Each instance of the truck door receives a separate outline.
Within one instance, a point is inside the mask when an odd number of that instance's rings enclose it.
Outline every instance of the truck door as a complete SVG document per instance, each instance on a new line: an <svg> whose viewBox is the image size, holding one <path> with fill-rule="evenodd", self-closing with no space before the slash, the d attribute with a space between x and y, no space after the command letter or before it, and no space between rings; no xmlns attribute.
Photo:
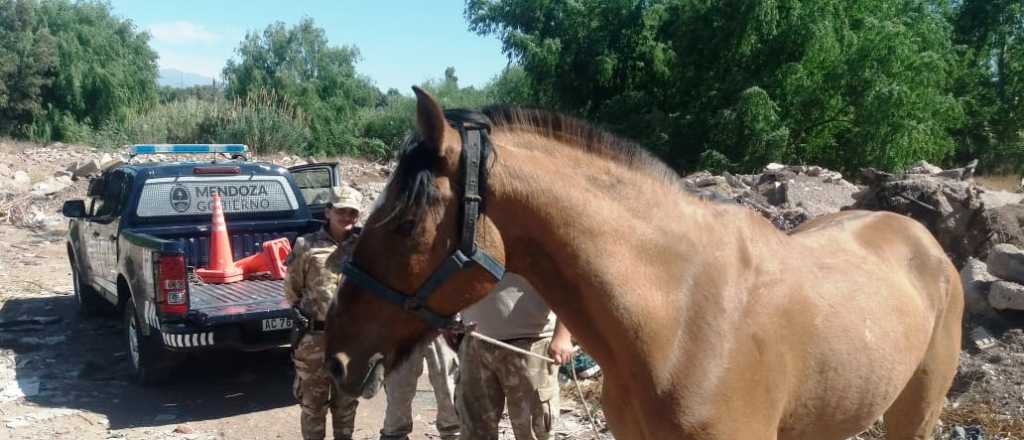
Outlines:
<svg viewBox="0 0 1024 440"><path fill-rule="evenodd" d="M290 167L289 170L293 176L308 207L311 214L316 220L325 221L324 209L330 201L331 187L341 185L340 163L317 163Z"/></svg>
<svg viewBox="0 0 1024 440"><path fill-rule="evenodd" d="M98 252L97 258L90 256L96 266L94 274L95 284L116 295L118 245L118 237L121 213L126 204L128 178L125 173L119 170L113 170L106 175L101 197L96 200L92 217L90 217L90 229L88 239L94 241Z"/></svg>
<svg viewBox="0 0 1024 440"><path fill-rule="evenodd" d="M78 237L80 245L78 249L78 262L84 283L94 286L100 286L100 275L102 271L101 242L97 239L99 235L94 219L97 206L102 205L103 187L106 175L102 175L91 179L88 188L86 204L87 214L85 219L79 224Z"/></svg>

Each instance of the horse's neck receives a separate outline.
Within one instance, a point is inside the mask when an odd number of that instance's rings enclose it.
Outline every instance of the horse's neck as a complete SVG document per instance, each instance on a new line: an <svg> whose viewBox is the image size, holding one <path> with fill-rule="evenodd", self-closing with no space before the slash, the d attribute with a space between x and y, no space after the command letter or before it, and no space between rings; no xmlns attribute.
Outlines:
<svg viewBox="0 0 1024 440"><path fill-rule="evenodd" d="M613 361L612 356L644 356L650 347L636 346L626 349L621 344L650 339L674 340L672 326L659 326L653 323L680 319L674 315L687 308L688 296L681 290L689 272L705 265L699 261L708 250L706 233L715 221L715 209L682 194L680 190L657 177L599 158L589 158L581 151L500 149L492 173L493 200L488 202L488 213L501 232L507 254L508 270L525 275L598 361Z"/></svg>

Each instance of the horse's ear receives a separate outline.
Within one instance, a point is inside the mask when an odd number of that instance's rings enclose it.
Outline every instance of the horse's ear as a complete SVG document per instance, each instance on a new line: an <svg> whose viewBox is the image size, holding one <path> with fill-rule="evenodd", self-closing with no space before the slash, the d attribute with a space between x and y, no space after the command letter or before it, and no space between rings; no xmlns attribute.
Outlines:
<svg viewBox="0 0 1024 440"><path fill-rule="evenodd" d="M412 86L413 90L417 98L417 127L419 132L426 144L437 151L438 156L443 156L444 140L444 136L446 125L444 114L442 109L434 97L424 90L416 86Z"/></svg>

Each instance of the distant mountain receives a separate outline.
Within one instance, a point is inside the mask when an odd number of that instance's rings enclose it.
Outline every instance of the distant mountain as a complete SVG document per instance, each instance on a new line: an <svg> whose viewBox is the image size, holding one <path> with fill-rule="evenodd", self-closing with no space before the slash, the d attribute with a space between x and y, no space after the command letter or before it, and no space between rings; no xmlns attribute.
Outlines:
<svg viewBox="0 0 1024 440"><path fill-rule="evenodd" d="M186 72L170 68L163 68L159 70L158 84L161 86L167 86L179 88L184 88L199 85L211 85L215 79L198 74Z"/></svg>

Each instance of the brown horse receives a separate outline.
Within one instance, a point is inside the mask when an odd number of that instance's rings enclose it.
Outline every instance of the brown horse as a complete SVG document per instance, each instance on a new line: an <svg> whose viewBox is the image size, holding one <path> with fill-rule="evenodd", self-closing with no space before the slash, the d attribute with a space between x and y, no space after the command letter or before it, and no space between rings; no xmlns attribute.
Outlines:
<svg viewBox="0 0 1024 440"><path fill-rule="evenodd" d="M418 137L407 147L356 248L352 266L328 317L328 365L343 391L360 394L382 367L391 369L413 345L447 322L443 319L482 298L501 273L477 254L489 255L531 281L605 373L602 402L613 434L620 439L843 439L863 431L884 415L890 439L929 439L958 365L963 298L958 273L930 233L912 219L889 213L849 212L818 218L791 235L782 234L760 216L744 208L701 201L683 192L674 173L641 151L582 122L561 115L514 109L488 109L489 137L459 124L458 115L448 118L432 97L417 88ZM457 249L463 249L481 264L431 275ZM482 146L482 171L475 175L476 155L464 152ZM459 234L467 232L476 248L468 249ZM481 200L479 218L472 212Z"/></svg>

